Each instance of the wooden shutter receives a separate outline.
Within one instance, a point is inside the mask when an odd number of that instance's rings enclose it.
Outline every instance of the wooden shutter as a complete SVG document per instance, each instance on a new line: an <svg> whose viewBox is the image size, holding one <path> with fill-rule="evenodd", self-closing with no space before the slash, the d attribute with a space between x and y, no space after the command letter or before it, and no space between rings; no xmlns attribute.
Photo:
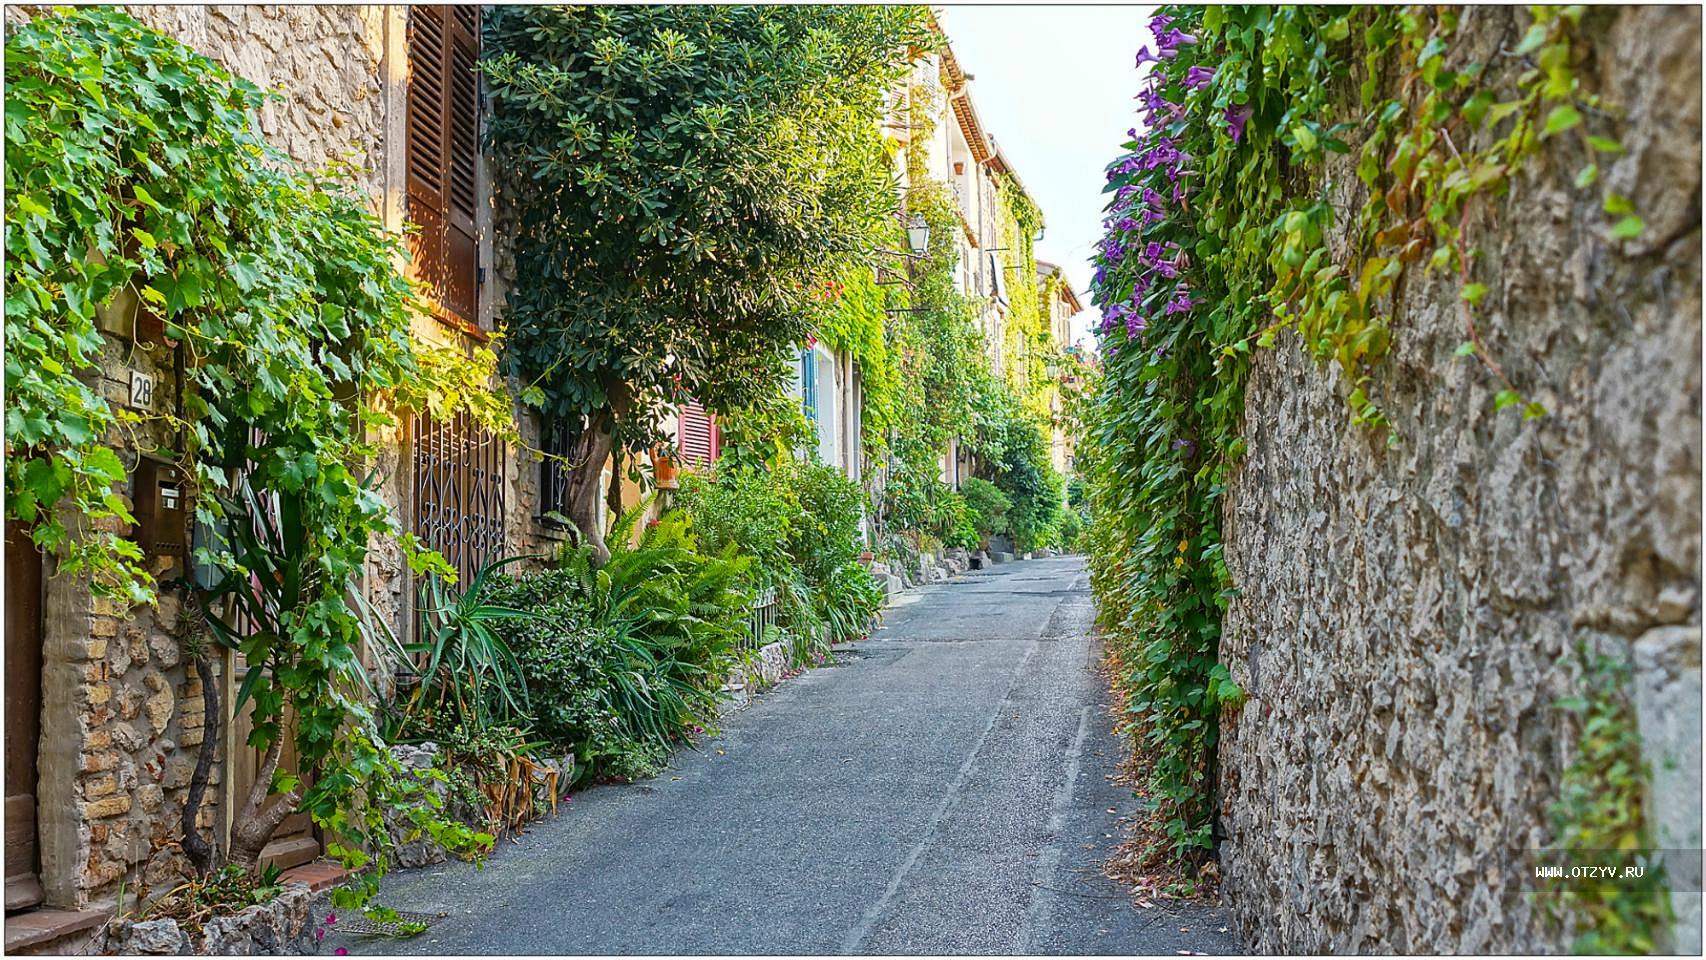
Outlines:
<svg viewBox="0 0 1706 960"><path fill-rule="evenodd" d="M679 415L679 446L683 462L688 465L701 466L714 462L719 454L720 440L717 425L709 413L697 402L688 399L683 405Z"/></svg>
<svg viewBox="0 0 1706 960"><path fill-rule="evenodd" d="M409 66L406 155L409 218L419 229L411 244L415 276L427 284L443 309L470 326L477 324L478 264L475 177L479 151L478 132L479 94L475 68L479 52L479 7L410 6L409 21Z"/></svg>

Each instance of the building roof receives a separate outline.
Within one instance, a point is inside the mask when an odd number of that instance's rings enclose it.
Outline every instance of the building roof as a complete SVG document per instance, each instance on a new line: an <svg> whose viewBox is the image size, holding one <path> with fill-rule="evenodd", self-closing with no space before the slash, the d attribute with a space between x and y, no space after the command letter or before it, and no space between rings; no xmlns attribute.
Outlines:
<svg viewBox="0 0 1706 960"><path fill-rule="evenodd" d="M1083 308L1067 277L1058 265L1038 259L1036 263L1039 278L1055 277L1059 280L1057 287L1061 294L1062 299L1071 309L1072 316L1080 312Z"/></svg>

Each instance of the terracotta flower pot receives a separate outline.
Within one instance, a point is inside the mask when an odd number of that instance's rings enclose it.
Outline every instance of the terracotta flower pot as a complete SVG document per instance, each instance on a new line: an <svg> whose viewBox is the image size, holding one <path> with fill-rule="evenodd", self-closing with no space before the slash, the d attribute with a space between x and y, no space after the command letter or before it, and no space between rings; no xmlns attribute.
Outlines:
<svg viewBox="0 0 1706 960"><path fill-rule="evenodd" d="M679 488L677 465L671 457L654 451L652 458L656 486L660 489L667 490L674 490Z"/></svg>

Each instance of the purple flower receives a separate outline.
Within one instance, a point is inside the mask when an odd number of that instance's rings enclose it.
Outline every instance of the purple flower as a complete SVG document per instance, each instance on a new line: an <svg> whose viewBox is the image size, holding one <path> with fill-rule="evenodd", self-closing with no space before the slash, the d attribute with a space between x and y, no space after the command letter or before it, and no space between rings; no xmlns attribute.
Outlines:
<svg viewBox="0 0 1706 960"><path fill-rule="evenodd" d="M1213 79L1216 71L1212 68L1197 66L1193 66L1188 69L1184 84L1187 89L1199 89L1205 86Z"/></svg>
<svg viewBox="0 0 1706 960"><path fill-rule="evenodd" d="M1161 55L1169 59L1176 55L1179 46L1197 43L1196 37L1176 29L1169 29L1157 37L1157 40Z"/></svg>
<svg viewBox="0 0 1706 960"><path fill-rule="evenodd" d="M1158 14L1151 18L1149 25L1150 31L1159 36L1176 18L1163 14Z"/></svg>
<svg viewBox="0 0 1706 960"><path fill-rule="evenodd" d="M1188 287L1181 284L1165 307L1165 314L1186 313L1194 307L1195 303L1190 296Z"/></svg>
<svg viewBox="0 0 1706 960"><path fill-rule="evenodd" d="M1150 51L1147 44L1139 49L1136 55L1134 67L1140 67L1146 63L1157 63L1161 60Z"/></svg>
<svg viewBox="0 0 1706 960"><path fill-rule="evenodd" d="M1229 125L1229 132L1234 143L1240 142L1246 125L1253 112L1253 108L1247 104L1228 107L1225 112L1225 118Z"/></svg>
<svg viewBox="0 0 1706 960"><path fill-rule="evenodd" d="M1146 319L1139 315L1133 314L1126 319L1126 328L1128 337L1135 338L1142 334L1147 324Z"/></svg>

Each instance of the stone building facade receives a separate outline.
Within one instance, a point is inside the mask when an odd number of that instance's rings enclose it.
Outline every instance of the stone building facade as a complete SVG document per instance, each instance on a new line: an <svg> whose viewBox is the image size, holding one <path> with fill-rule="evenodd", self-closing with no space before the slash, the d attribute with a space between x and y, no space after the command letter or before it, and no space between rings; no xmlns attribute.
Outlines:
<svg viewBox="0 0 1706 960"><path fill-rule="evenodd" d="M8 910L39 900L44 910L94 916L112 908L118 897L165 892L186 866L177 844L179 814L204 727L201 689L183 651L178 620L183 599L163 588L157 610L91 596L87 583L54 574L52 557L41 560L40 616L8 628L36 632L40 648L39 727L31 799L8 805L8 848L28 825L35 857L8 856L8 872L40 882L40 893L8 904ZM284 95L260 109L257 120L267 139L307 167L346 162L387 228L402 233L407 212L410 7L403 5L131 7L128 12L262 87ZM514 553L551 554L566 535L541 516L550 503L537 449L547 446L536 418L521 414L522 446L495 444L485 463L491 496L477 506L488 534L481 560ZM165 413L177 393L171 351L114 326L102 355L101 391L115 406L133 405L135 375L152 378L150 409ZM422 341L464 348L483 341L502 305L506 270L493 260L490 186L475 151L480 321L472 329L424 317L415 332ZM425 498L444 494L422 489L421 421L403 415L381 440L381 491L405 527L420 528ZM412 635L416 585L394 544L374 543L365 591L401 638ZM223 725L219 760L198 822L221 837L235 806L231 796L254 767L241 720ZM284 867L319 855L321 837L299 816L282 827L266 855ZM184 549L150 558L162 582L184 572ZM433 454L452 465L482 440L460 435ZM243 668L224 657L217 667L227 706ZM169 473L134 477L131 498L149 483L176 490ZM163 434L149 439L168 453L176 439ZM134 447L120 445L127 466L138 462ZM30 944L12 937L15 917L8 919L8 947ZM8 7L9 19L32 13Z"/></svg>
<svg viewBox="0 0 1706 960"><path fill-rule="evenodd" d="M1647 227L1637 240L1613 241L1597 192L1571 186L1587 154L1564 137L1544 145L1505 195L1480 204L1470 223L1478 279L1492 290L1480 329L1498 363L1550 413L1534 422L1492 407L1496 381L1471 358L1452 358L1464 336L1456 283L1448 277L1407 277L1395 305L1392 353L1370 369L1371 388L1402 440L1396 447L1349 421L1340 374L1311 360L1295 339L1256 355L1245 398L1247 451L1224 501L1225 558L1239 592L1228 608L1219 657L1251 699L1225 720L1219 751L1223 885L1248 944L1260 953L1566 952L1572 934L1548 921L1534 896L1535 852L1552 841L1551 812L1580 727L1556 702L1583 691L1578 648L1612 654L1631 666L1638 727L1653 774L1646 811L1662 845L1700 858L1701 496L1701 34L1698 14L1669 8L1597 9L1577 36L1590 47L1581 81L1621 111L1625 155L1600 160L1605 187L1632 198ZM1452 48L1469 61L1497 64L1499 38L1520 35L1526 19L1512 8L1466 8ZM1667 948L1699 952L1699 873L1672 896L1680 921ZM1329 165L1335 209L1357 210L1355 155Z"/></svg>

